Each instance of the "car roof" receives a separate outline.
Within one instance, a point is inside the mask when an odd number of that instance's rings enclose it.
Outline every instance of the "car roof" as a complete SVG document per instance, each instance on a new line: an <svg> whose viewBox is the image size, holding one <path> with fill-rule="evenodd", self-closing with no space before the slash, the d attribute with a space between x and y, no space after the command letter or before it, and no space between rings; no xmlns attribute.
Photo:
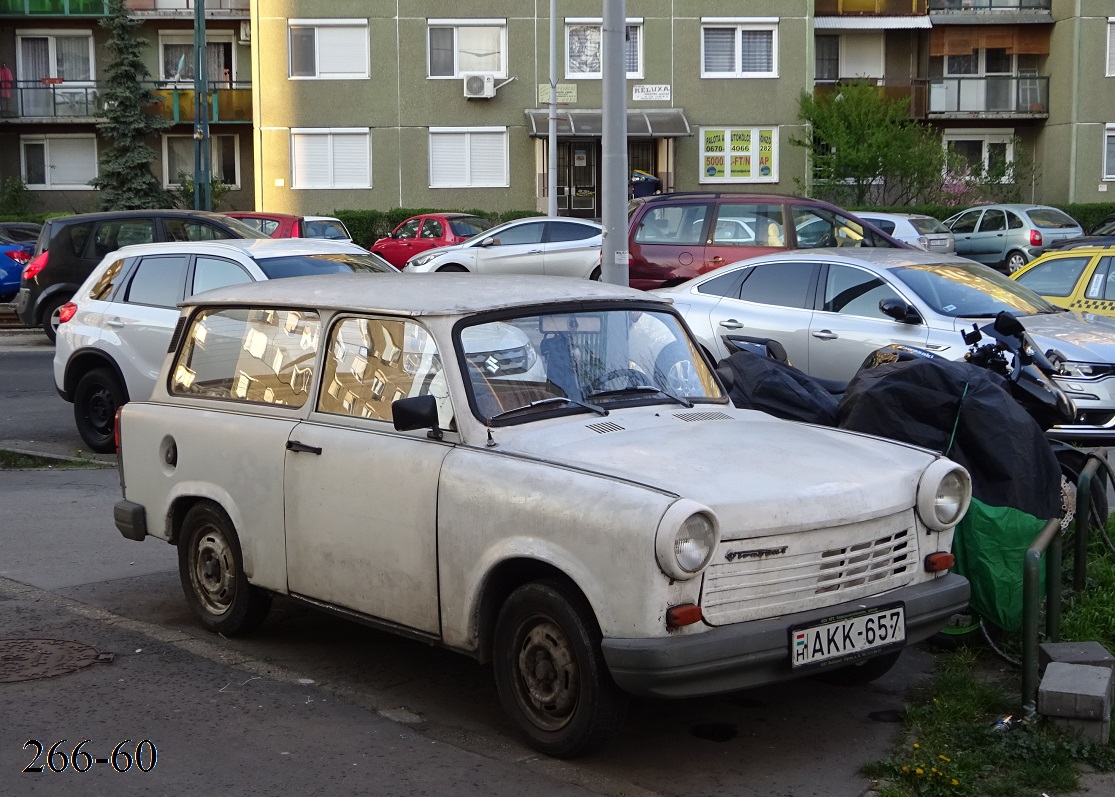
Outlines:
<svg viewBox="0 0 1115 797"><path fill-rule="evenodd" d="M297 220L304 217L292 214L264 212L262 211L230 211L223 214L233 218L258 218L276 220Z"/></svg>
<svg viewBox="0 0 1115 797"><path fill-rule="evenodd" d="M108 211L53 217L47 220L48 223L57 223L68 224L86 221L93 221L108 220L116 218L149 217L184 218L203 218L220 222L225 221L225 214L206 211L178 209L159 209L155 210L142 210Z"/></svg>
<svg viewBox="0 0 1115 797"><path fill-rule="evenodd" d="M732 192L707 192L695 191L693 192L674 192L659 194L637 198L644 200L648 204L677 199L723 199L731 201L742 201L751 202L759 200L782 202L787 201L798 202L813 205L831 206L831 203L820 200L800 196L769 193Z"/></svg>
<svg viewBox="0 0 1115 797"><path fill-rule="evenodd" d="M852 211L853 214L865 219L879 218L895 220L902 219L906 220L918 218L936 218L927 214L909 213L875 212L876 211Z"/></svg>
<svg viewBox="0 0 1115 797"><path fill-rule="evenodd" d="M528 275L426 274L386 274L334 274L263 281L223 287L196 295L180 305L231 306L257 305L379 312L410 315L457 315L561 302L629 301L652 302L668 307L669 301L628 287L574 278Z"/></svg>
<svg viewBox="0 0 1115 797"><path fill-rule="evenodd" d="M286 238L280 239L261 238L257 239L231 239L212 241L144 243L123 247L110 254L119 256L130 257L148 254L205 254L218 255L238 252L257 260L286 256L300 256L320 254L368 254L367 250L347 241L312 238Z"/></svg>
<svg viewBox="0 0 1115 797"><path fill-rule="evenodd" d="M731 265L740 267L768 262L786 262L790 261L807 262L842 263L850 264L865 263L888 269L909 266L936 264L974 266L982 265L966 258L914 249L901 249L878 247L860 247L851 249L844 247L835 247L790 251L752 257ZM714 270L703 275L699 279L716 275L718 271Z"/></svg>
<svg viewBox="0 0 1115 797"><path fill-rule="evenodd" d="M307 215L302 218L306 221L330 221L339 222L341 221L338 217L325 216L311 215Z"/></svg>

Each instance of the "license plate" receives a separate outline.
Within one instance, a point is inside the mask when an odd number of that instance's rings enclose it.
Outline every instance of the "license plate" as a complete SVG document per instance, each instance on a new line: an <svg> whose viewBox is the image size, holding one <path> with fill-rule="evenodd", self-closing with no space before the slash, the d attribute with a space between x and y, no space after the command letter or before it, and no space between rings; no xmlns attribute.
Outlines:
<svg viewBox="0 0 1115 797"><path fill-rule="evenodd" d="M882 649L901 646L906 639L905 627L904 604L895 604L874 609L864 612L823 621L816 624L792 627L790 631L790 651L792 668L854 659Z"/></svg>

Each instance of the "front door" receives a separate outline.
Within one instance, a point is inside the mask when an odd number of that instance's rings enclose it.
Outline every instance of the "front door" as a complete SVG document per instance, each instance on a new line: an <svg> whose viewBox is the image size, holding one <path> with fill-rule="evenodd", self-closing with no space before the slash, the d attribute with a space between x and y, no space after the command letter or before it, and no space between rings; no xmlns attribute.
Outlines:
<svg viewBox="0 0 1115 797"><path fill-rule="evenodd" d="M485 233L485 240L492 240L489 245L475 247L475 272L483 274L496 274L529 273L541 275L544 273L544 247L543 240L546 223L542 221L532 221Z"/></svg>
<svg viewBox="0 0 1115 797"><path fill-rule="evenodd" d="M596 140L559 141L558 152L558 176L559 210L564 210L571 216L590 218L599 218L598 199L598 155L601 144Z"/></svg>
<svg viewBox="0 0 1115 797"><path fill-rule="evenodd" d="M399 319L345 318L331 330L314 413L291 432L286 458L285 491L288 582L290 592L434 635L439 632L437 564L437 488L443 460L452 449L452 444L428 439L424 432L395 432L392 421L392 403L400 398L428 394L440 397L446 427L450 422L440 362L431 337L416 323Z"/></svg>

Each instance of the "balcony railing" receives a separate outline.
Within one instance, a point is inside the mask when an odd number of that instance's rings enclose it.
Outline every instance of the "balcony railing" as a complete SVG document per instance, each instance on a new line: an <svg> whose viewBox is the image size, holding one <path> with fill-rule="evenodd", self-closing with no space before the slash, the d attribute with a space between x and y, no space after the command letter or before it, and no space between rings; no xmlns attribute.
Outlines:
<svg viewBox="0 0 1115 797"><path fill-rule="evenodd" d="M103 83L89 82L63 82L48 78L40 81L14 81L9 97L0 96L0 116L7 118L28 119L49 119L81 121L104 117ZM220 81L209 83L209 121L216 123L252 123L251 82L234 82ZM191 123L195 121L195 92L190 84L172 84L158 82L147 84L153 91L157 101L151 112L177 123Z"/></svg>
<svg viewBox="0 0 1115 797"><path fill-rule="evenodd" d="M925 15L927 11L927 0L815 0L815 16L860 15L901 16Z"/></svg>
<svg viewBox="0 0 1115 797"><path fill-rule="evenodd" d="M0 16L76 17L103 17L108 15L108 3L104 0L0 0ZM126 0L126 5L133 13L147 15L153 13L165 12L178 16L192 14L194 6L190 0ZM206 0L207 16L213 16L212 11L228 16L228 12L248 12L250 0Z"/></svg>
<svg viewBox="0 0 1115 797"><path fill-rule="evenodd" d="M1024 116L1047 116L1049 100L1049 76L1023 76L955 77L935 78L928 81L928 111L930 115Z"/></svg>
<svg viewBox="0 0 1115 797"><path fill-rule="evenodd" d="M890 100L910 99L908 115L912 119L922 119L926 118L927 102L927 86L923 83L905 81L901 83L895 83L889 82L884 85L878 85L877 89L881 95ZM840 82L815 83L814 92L816 96L837 95L842 88ZM861 80L856 79L849 82L861 83Z"/></svg>
<svg viewBox="0 0 1115 797"><path fill-rule="evenodd" d="M1051 11L1052 0L928 0L929 12L954 11Z"/></svg>

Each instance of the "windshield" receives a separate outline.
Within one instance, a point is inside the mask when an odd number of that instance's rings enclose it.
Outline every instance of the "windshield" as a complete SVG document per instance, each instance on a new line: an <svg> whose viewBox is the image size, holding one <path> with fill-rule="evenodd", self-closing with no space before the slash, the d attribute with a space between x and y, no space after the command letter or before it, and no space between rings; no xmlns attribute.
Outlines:
<svg viewBox="0 0 1115 797"><path fill-rule="evenodd" d="M450 227L454 235L462 237L471 237L484 231L492 228L492 224L489 220L479 217L457 217L448 219Z"/></svg>
<svg viewBox="0 0 1115 797"><path fill-rule="evenodd" d="M370 255L355 253L329 253L331 254L300 255L266 258L257 261L260 268L269 279L274 279L330 273L396 273L397 270L381 258Z"/></svg>
<svg viewBox="0 0 1115 797"><path fill-rule="evenodd" d="M906 285L936 313L950 317L993 317L1003 310L1015 315L1057 312L1057 308L1031 290L988 267L978 264L943 264L913 265L895 268L892 273Z"/></svg>
<svg viewBox="0 0 1115 797"><path fill-rule="evenodd" d="M690 406L694 401L711 400L722 402L725 396L697 349L674 314L662 311L637 311L627 307L525 316L469 326L462 330L456 342L466 367L465 381L475 415L486 422L519 423L555 413L601 411L626 403L672 403Z"/></svg>

